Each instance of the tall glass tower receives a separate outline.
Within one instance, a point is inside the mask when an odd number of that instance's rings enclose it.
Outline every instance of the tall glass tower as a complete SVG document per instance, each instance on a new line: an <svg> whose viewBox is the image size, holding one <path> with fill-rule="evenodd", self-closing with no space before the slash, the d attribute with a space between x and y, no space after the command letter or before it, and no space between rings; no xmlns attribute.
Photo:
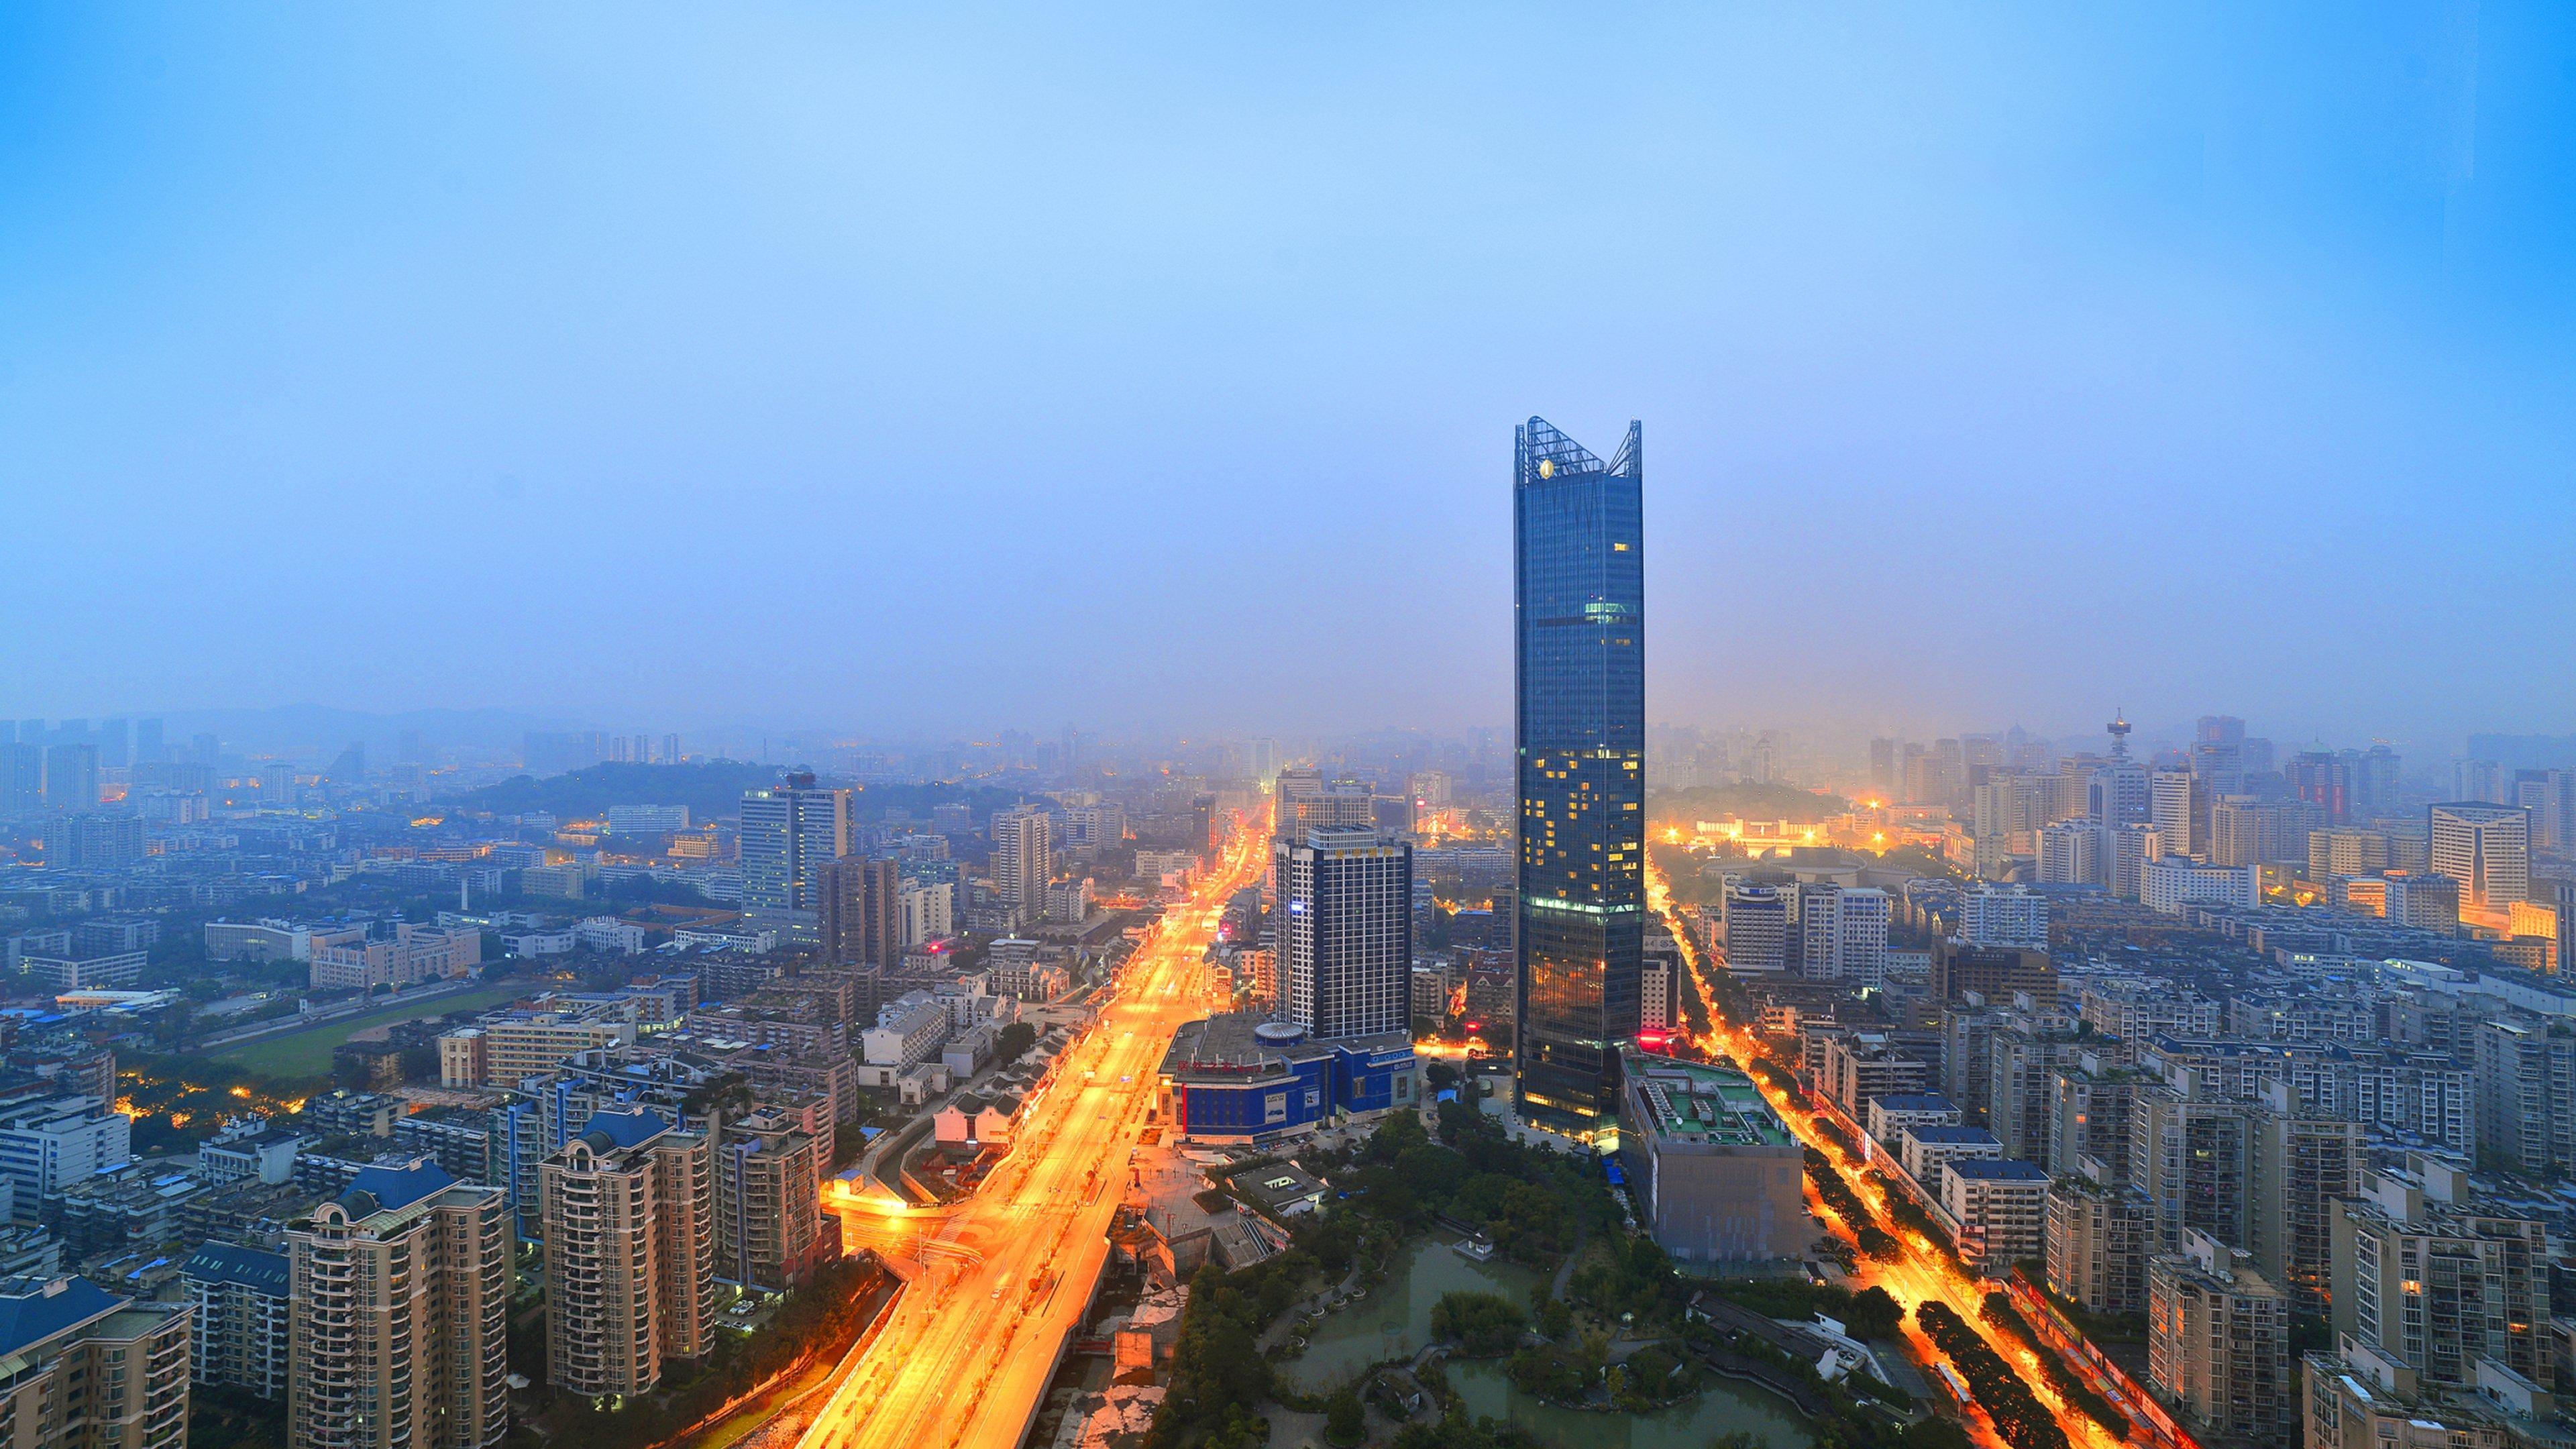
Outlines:
<svg viewBox="0 0 2576 1449"><path fill-rule="evenodd" d="M1644 691L1640 424L1634 423L1607 464L1535 416L1517 431L1515 467L1515 610L1519 879L1516 940L1518 979L1516 1097L1523 1115L1562 1128L1589 1133L1615 1124L1620 1086L1619 1044L1639 1030L1641 941L1645 922Z"/></svg>

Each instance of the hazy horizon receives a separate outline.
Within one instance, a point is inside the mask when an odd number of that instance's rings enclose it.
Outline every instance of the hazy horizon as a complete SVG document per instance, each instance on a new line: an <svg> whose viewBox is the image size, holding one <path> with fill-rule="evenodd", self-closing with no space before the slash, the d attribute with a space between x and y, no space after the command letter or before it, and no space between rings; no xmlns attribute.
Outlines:
<svg viewBox="0 0 2576 1449"><path fill-rule="evenodd" d="M2575 506L2576 19L2546 6L2058 11L1499 11L910 14L40 10L0 18L0 482L13 560L0 619L0 719L320 706L371 714L483 708L622 729L805 728L939 735L1001 728L1330 735L1509 724L1511 427L1535 412L1600 451L1643 419L1650 718L1919 737L2010 725L2089 743L2116 706L2150 733L2221 712L2288 746L2576 729L2576 650L2565 624Z"/></svg>

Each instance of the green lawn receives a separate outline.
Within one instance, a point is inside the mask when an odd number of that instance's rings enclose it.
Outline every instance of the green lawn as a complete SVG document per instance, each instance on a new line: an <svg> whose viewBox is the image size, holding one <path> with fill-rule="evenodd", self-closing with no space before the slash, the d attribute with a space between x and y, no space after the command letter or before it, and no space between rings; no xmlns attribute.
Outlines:
<svg viewBox="0 0 2576 1449"><path fill-rule="evenodd" d="M510 1002L531 989L526 983L513 982L339 1019L308 1029L247 1042L213 1053L209 1059L237 1064L272 1077L291 1079L327 1075L332 1067L332 1050L359 1031L425 1015L486 1008Z"/></svg>

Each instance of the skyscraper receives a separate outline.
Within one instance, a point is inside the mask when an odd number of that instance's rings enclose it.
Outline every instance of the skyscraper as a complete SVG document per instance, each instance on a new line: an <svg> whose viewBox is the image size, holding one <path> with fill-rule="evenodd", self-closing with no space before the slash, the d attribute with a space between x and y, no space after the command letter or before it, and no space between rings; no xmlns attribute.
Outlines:
<svg viewBox="0 0 2576 1449"><path fill-rule="evenodd" d="M817 788L812 773L792 773L777 787L745 792L740 805L738 851L743 878L745 912L755 923L775 927L805 945L819 944L818 890L822 866L849 853L851 838L850 802L847 790Z"/></svg>
<svg viewBox="0 0 2576 1449"><path fill-rule="evenodd" d="M1052 874L1050 816L1040 807L1022 806L996 813L991 823L991 873L997 895L1011 914L1014 925L1034 923L1043 915L1046 886Z"/></svg>
<svg viewBox="0 0 2576 1449"><path fill-rule="evenodd" d="M1606 463L1535 416L1517 432L1515 467L1515 611L1518 834L1516 1100L1523 1114L1582 1132L1614 1122L1621 1086L1619 1043L1637 1032L1644 914L1644 660L1641 425L1633 422L1620 448Z"/></svg>
<svg viewBox="0 0 2576 1449"><path fill-rule="evenodd" d="M1281 976L1285 990L1284 1015L1321 1040L1409 1031L1412 847L1368 827L1313 828L1302 842L1275 846L1275 867L1282 907Z"/></svg>

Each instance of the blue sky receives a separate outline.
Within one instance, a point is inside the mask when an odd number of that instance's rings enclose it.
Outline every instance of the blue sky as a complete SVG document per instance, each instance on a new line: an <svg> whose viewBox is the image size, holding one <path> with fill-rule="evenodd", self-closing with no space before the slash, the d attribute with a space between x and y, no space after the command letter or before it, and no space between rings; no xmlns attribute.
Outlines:
<svg viewBox="0 0 2576 1449"><path fill-rule="evenodd" d="M2557 6L2159 6L886 8L14 7L0 16L0 717L309 701L360 709L509 706L657 729L722 719L877 728L1446 726L1507 720L1509 430L1534 412L1605 448L1630 416L1646 420L1651 708L1662 720L1924 730L2009 723L2090 732L2114 703L2147 720L2224 710L2285 741L2576 728L2569 541L2576 507L2576 24Z"/></svg>

